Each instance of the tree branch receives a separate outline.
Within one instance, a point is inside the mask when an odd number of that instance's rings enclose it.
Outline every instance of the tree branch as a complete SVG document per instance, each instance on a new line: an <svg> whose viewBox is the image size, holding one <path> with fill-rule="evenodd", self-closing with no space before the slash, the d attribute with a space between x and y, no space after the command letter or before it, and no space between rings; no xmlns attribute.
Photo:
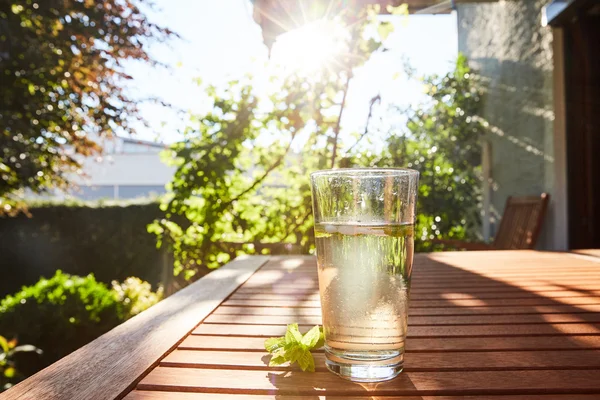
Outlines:
<svg viewBox="0 0 600 400"><path fill-rule="evenodd" d="M350 153L359 143L363 138L367 135L370 122L372 115L373 108L376 102L381 102L381 97L378 93L378 95L372 98L370 102L369 112L367 118L365 127L364 131L354 144L347 150L347 153Z"/></svg>
<svg viewBox="0 0 600 400"><path fill-rule="evenodd" d="M231 199L225 202L221 203L219 210L224 210L230 205L234 202L238 200L248 193L254 189L268 177L268 175L280 165L290 149L295 137L295 132L291 138L285 150L272 165L267 168L263 174L257 179L247 188Z"/></svg>
<svg viewBox="0 0 600 400"><path fill-rule="evenodd" d="M348 91L350 81L352 77L352 71L348 69L348 73L343 93L343 96L338 117L334 131L334 138L332 154L331 163L331 168L334 168L337 154L338 140L341 125L341 121L344 109Z"/></svg>
<svg viewBox="0 0 600 400"><path fill-rule="evenodd" d="M291 224L285 234L284 239L288 237L290 235L300 226L305 222L312 213L312 212L309 208L305 213L300 222L296 222L293 224Z"/></svg>

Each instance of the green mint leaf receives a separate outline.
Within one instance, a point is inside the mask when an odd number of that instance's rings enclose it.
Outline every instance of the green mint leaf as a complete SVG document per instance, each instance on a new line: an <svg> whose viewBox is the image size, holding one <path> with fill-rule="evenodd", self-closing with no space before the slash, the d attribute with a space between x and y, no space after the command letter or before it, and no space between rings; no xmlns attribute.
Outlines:
<svg viewBox="0 0 600 400"><path fill-rule="evenodd" d="M305 352L309 352L300 345L294 345L293 347L286 352L286 359L292 363L297 362L299 358L301 358Z"/></svg>
<svg viewBox="0 0 600 400"><path fill-rule="evenodd" d="M270 338L265 341L265 348L269 353L273 353L280 349L284 347L285 343L285 341L284 337L279 337L277 338Z"/></svg>
<svg viewBox="0 0 600 400"><path fill-rule="evenodd" d="M304 335L301 341L301 344L307 348L309 350L313 349L318 342L321 336L321 332L320 331L319 326L315 326L305 334Z"/></svg>
<svg viewBox="0 0 600 400"><path fill-rule="evenodd" d="M321 327L319 327L319 339L315 345L314 345L313 349L318 349L324 346L325 342L324 334L323 332L323 328Z"/></svg>
<svg viewBox="0 0 600 400"><path fill-rule="evenodd" d="M303 335L299 332L298 324L288 324L285 336L270 338L264 341L265 348L272 356L268 366L278 366L287 362L291 364L297 362L302 370L311 372L315 372L315 365L313 356L309 351L323 346L324 342L324 335L321 327L316 326Z"/></svg>
<svg viewBox="0 0 600 400"><path fill-rule="evenodd" d="M315 365L313 355L308 351L304 351L301 357L299 357L297 361L299 365L303 371L315 372Z"/></svg>
<svg viewBox="0 0 600 400"><path fill-rule="evenodd" d="M269 364L270 367L274 366L278 366L286 362L288 362L287 361L284 356L280 355L276 356L273 356L270 361Z"/></svg>
<svg viewBox="0 0 600 400"><path fill-rule="evenodd" d="M288 324L287 329L285 336L285 344L288 345L297 344L301 343L302 339L302 335L299 331L297 322L293 324Z"/></svg>

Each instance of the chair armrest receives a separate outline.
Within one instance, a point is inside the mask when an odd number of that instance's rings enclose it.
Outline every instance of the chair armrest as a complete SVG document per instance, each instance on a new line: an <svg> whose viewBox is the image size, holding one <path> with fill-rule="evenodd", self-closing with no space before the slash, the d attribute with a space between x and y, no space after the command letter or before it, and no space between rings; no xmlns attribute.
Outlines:
<svg viewBox="0 0 600 400"><path fill-rule="evenodd" d="M434 239L430 241L434 244L440 244L448 248L452 248L462 250L473 250L471 251L480 250L495 250L494 246L486 243L480 242L471 242L459 240L447 239Z"/></svg>

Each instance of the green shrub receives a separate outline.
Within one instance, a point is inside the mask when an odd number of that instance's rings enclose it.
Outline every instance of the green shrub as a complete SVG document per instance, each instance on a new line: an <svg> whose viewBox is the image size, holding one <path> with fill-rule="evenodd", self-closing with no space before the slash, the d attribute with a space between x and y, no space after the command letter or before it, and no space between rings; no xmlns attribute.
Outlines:
<svg viewBox="0 0 600 400"><path fill-rule="evenodd" d="M124 321L131 316L150 306L160 299L160 294L152 294L149 284L135 278L127 281L124 285L114 284L119 290L109 288L103 283L97 282L92 274L85 277L73 276L57 271L52 278L39 280L35 285L24 288L13 296L8 296L0 302L0 332L9 337L16 337L20 342L31 344L43 350L41 357L29 357L20 364L23 373L29 375L61 358L98 337Z"/></svg>
<svg viewBox="0 0 600 400"><path fill-rule="evenodd" d="M136 315L155 304L163 298L163 289L161 286L156 292L152 292L150 284L136 277L129 277L122 283L115 281L112 282L112 289L122 306L122 316L127 319Z"/></svg>
<svg viewBox="0 0 600 400"><path fill-rule="evenodd" d="M147 224L164 216L156 202L134 203L90 203L73 202L63 203L44 203L30 204L31 217L21 215L11 218L0 217L0 264L3 275L0 281L0 297L17 292L23 285L33 285L42 276L49 277L58 269L73 275L84 276L93 273L97 280L108 285L115 279L121 281L131 276L136 276L156 287L162 281L165 258L157 248L155 236L147 232Z"/></svg>

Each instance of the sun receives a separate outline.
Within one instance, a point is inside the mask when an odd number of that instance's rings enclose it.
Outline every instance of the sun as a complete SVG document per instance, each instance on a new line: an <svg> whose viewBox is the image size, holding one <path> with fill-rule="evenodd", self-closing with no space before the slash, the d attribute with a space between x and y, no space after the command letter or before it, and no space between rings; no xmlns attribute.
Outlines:
<svg viewBox="0 0 600 400"><path fill-rule="evenodd" d="M331 68L341 63L340 56L347 52L349 34L346 28L338 22L331 20L321 19L285 33L278 38L273 47L271 59L275 64L294 71L309 74L314 73L323 68Z"/></svg>

